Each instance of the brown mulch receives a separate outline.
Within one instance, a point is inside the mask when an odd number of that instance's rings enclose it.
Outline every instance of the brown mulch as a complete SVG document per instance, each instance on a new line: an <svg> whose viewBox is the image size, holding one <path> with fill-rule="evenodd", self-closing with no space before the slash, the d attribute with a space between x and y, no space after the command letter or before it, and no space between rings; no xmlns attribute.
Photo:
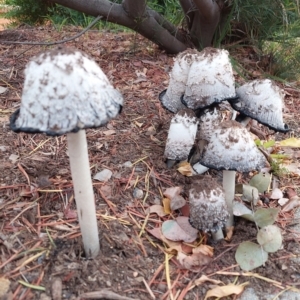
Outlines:
<svg viewBox="0 0 300 300"><path fill-rule="evenodd" d="M0 86L8 88L0 96L0 275L9 280L10 287L4 299L130 299L204 299L206 293L212 286L208 282L197 287L193 286L193 279L198 278L203 274L213 279L221 280L224 284L249 282L249 286L266 294L278 293L287 288L299 286L300 267L291 258L299 254L299 239L289 226L293 218L293 213L281 214L277 224L282 227L284 238L284 248L271 255L265 266L254 270L261 278L239 276L241 271L234 258L235 251L240 242L254 239L257 231L254 225L241 219L237 220L232 242L208 243L214 247L214 257L210 264L202 267L200 272L196 273L183 269L172 254L167 252L164 244L146 231L158 227L166 217L160 218L155 214L147 215L146 210L151 204L161 204L163 189L172 186L183 186L183 196L187 196L186 184L190 181L174 169L167 169L163 157L164 147L170 120L173 115L162 109L157 96L168 85L168 73L173 63L173 58L167 55L150 42L133 33L121 33L90 31L66 45L76 47L92 56L101 67L115 87L123 93L125 101L122 113L103 128L87 130L91 171L93 175L104 169L113 171L112 179L104 183L93 180L101 242L101 253L96 259L90 260L84 257L72 188L65 136L53 138L42 135L16 134L9 129L9 116L19 106L24 78L23 71L29 58L43 50L45 46L6 45L0 44ZM24 26L14 30L0 31L0 40L31 41L56 41L75 35L79 29L69 26L58 32L49 26L31 27ZM300 102L298 90L292 86L283 86L287 92L285 117L292 130L288 135L298 137L300 125L298 109ZM246 67L250 58L252 67L257 65L250 49L234 53ZM281 177L280 186L298 189L299 181L297 177ZM136 187L143 191L143 197L137 200L133 193ZM271 137L277 140L287 137L279 133ZM266 137L270 133L267 129L259 127ZM254 69L253 76L259 76L261 69ZM247 180L239 176L240 183Z"/></svg>

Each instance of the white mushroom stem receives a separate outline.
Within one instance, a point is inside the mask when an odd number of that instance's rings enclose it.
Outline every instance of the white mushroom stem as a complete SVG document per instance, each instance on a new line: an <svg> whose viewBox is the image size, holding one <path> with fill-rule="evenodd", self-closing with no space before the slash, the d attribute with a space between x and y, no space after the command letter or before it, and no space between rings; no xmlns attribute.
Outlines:
<svg viewBox="0 0 300 300"><path fill-rule="evenodd" d="M212 233L213 240L216 241L223 239L224 239L224 235L222 229L223 228L219 228L217 232Z"/></svg>
<svg viewBox="0 0 300 300"><path fill-rule="evenodd" d="M229 215L230 215L226 225L226 227L230 227L233 226L233 203L235 192L235 181L236 171L223 170L223 188L225 192L225 200L227 204Z"/></svg>
<svg viewBox="0 0 300 300"><path fill-rule="evenodd" d="M67 134L67 138L69 155L71 171L73 183L78 216L80 228L81 230L83 243L86 257L95 257L99 254L100 248L98 233L94 195L90 171L88 154L86 136L85 130L81 130L77 133L71 133Z"/></svg>
<svg viewBox="0 0 300 300"><path fill-rule="evenodd" d="M251 118L250 117L247 117L243 118L243 120L239 123L245 127L248 125L251 120Z"/></svg>

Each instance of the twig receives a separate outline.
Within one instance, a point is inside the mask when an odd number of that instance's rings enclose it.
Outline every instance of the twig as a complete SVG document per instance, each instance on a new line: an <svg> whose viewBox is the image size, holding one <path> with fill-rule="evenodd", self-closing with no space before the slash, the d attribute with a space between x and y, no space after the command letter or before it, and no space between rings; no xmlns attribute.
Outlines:
<svg viewBox="0 0 300 300"><path fill-rule="evenodd" d="M98 22L102 17L103 16L97 16L84 30L74 36L73 37L58 41L54 42L26 42L8 41L1 41L0 39L0 44L13 44L30 45L35 45L48 46L60 44L68 42L73 40L81 36L82 35Z"/></svg>

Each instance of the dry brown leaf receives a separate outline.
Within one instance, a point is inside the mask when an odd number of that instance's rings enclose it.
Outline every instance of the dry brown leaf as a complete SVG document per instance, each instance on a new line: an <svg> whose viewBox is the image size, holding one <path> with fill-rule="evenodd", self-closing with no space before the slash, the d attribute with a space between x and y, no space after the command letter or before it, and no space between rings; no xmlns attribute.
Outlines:
<svg viewBox="0 0 300 300"><path fill-rule="evenodd" d="M199 245L200 246L194 248L193 251L194 254L199 254L197 253L201 254L200 253L210 257L213 257L213 253L214 249L213 247L206 245L202 245L203 244Z"/></svg>
<svg viewBox="0 0 300 300"><path fill-rule="evenodd" d="M10 285L10 281L7 279L3 277L0 277L0 297L1 297L5 296L9 289Z"/></svg>
<svg viewBox="0 0 300 300"><path fill-rule="evenodd" d="M180 163L177 169L177 171L181 173L182 175L187 176L189 177L194 175L194 172L192 166L186 161L184 161Z"/></svg>
<svg viewBox="0 0 300 300"><path fill-rule="evenodd" d="M159 216L162 217L167 215L169 213L166 213L164 207L160 205L154 205L150 206L150 207L146 209L146 213L148 214L149 213L155 213Z"/></svg>
<svg viewBox="0 0 300 300"><path fill-rule="evenodd" d="M117 132L114 130L105 130L107 131L102 131L103 134L107 136L115 134Z"/></svg>
<svg viewBox="0 0 300 300"><path fill-rule="evenodd" d="M214 297L219 298L226 297L233 294L236 295L237 295L241 294L244 290L245 286L246 286L250 283L249 282L245 282L244 284L238 285L231 284L224 286L217 286L207 292L204 300L208 299L210 297Z"/></svg>
<svg viewBox="0 0 300 300"><path fill-rule="evenodd" d="M163 193L164 196L171 200L176 196L180 194L182 190L182 187L176 186L178 187L171 187L166 189Z"/></svg>
<svg viewBox="0 0 300 300"><path fill-rule="evenodd" d="M168 198L163 198L162 203L163 203L164 211L166 214L170 214L171 212L170 203L170 199Z"/></svg>
<svg viewBox="0 0 300 300"><path fill-rule="evenodd" d="M172 211L176 210L186 205L186 201L181 195L178 195L174 196L174 197L170 199L170 207Z"/></svg>
<svg viewBox="0 0 300 300"><path fill-rule="evenodd" d="M181 252L178 252L177 255L177 259L180 264L186 269L190 270L194 272L199 272L202 266L206 265L211 261L211 257L205 255L201 253L194 253L191 255L187 255Z"/></svg>
<svg viewBox="0 0 300 300"><path fill-rule="evenodd" d="M235 226L230 226L232 227L227 227L226 230L226 235L225 240L227 241L231 241L233 235L234 227Z"/></svg>
<svg viewBox="0 0 300 300"><path fill-rule="evenodd" d="M222 284L222 281L216 280L210 278L205 275L202 275L201 277L195 280L195 285L198 285L196 286L203 284L204 282L208 282L207 281L212 283L216 285L221 284Z"/></svg>

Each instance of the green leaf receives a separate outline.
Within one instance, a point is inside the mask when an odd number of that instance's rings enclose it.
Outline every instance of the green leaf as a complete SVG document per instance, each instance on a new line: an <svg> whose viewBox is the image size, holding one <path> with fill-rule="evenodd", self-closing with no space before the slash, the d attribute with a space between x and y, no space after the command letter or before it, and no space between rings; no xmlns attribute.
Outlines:
<svg viewBox="0 0 300 300"><path fill-rule="evenodd" d="M262 146L266 149L271 147L275 145L275 141L274 140L271 140L264 142Z"/></svg>
<svg viewBox="0 0 300 300"><path fill-rule="evenodd" d="M236 262L240 265L241 269L245 271L249 271L263 265L268 259L268 253L263 250L261 246L257 244L252 242L247 241L242 243L241 243L237 249L235 256Z"/></svg>
<svg viewBox="0 0 300 300"><path fill-rule="evenodd" d="M258 208L254 214L254 219L257 225L261 228L266 226L271 225L276 221L280 209L276 208Z"/></svg>
<svg viewBox="0 0 300 300"><path fill-rule="evenodd" d="M270 225L260 229L257 235L257 240L258 242L263 248L266 252L271 253L275 252L280 249L280 248L282 244L282 237L280 229L276 226L274 225Z"/></svg>
<svg viewBox="0 0 300 300"><path fill-rule="evenodd" d="M249 186L250 185L257 188L260 193L263 193L268 190L270 183L271 179L271 175L267 173L259 173L254 176L253 176L249 182Z"/></svg>

